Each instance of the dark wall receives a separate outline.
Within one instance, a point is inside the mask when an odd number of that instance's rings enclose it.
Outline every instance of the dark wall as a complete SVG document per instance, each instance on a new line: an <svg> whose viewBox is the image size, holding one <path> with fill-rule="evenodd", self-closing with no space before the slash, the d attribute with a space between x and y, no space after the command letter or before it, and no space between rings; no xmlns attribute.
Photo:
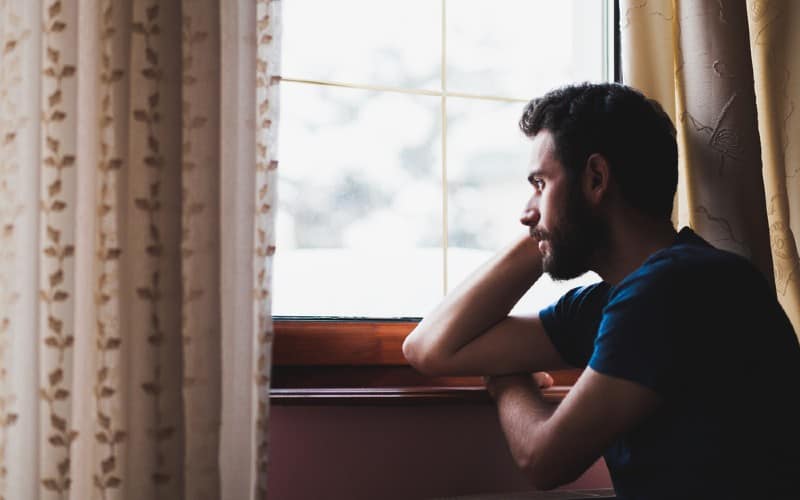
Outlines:
<svg viewBox="0 0 800 500"><path fill-rule="evenodd" d="M374 500L419 499L479 493L532 490L510 457L493 405L484 404L449 404L444 405L390 406L293 406L273 405L270 410L270 459L268 486L269 500L367 499ZM611 488L611 484L604 463L600 460L575 483L563 487L567 489Z"/></svg>

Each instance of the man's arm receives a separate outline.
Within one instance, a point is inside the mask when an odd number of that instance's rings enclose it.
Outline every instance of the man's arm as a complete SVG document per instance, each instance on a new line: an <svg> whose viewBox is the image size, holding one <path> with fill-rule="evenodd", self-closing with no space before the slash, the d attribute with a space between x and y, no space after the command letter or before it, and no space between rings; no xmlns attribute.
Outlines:
<svg viewBox="0 0 800 500"><path fill-rule="evenodd" d="M508 317L509 311L542 274L542 259L535 240L526 235L497 255L446 297L443 302L424 318L405 340L403 351L410 364L422 372L431 375L490 375L558 369L568 367L546 335L538 317Z"/></svg>
<svg viewBox="0 0 800 500"><path fill-rule="evenodd" d="M550 489L574 480L598 459L614 439L633 428L656 409L662 400L654 390L624 379L604 375L588 367L562 402L556 407L544 401L538 388L528 375L513 375L487 378L487 388L497 403L499 418L513 457L537 489Z"/></svg>

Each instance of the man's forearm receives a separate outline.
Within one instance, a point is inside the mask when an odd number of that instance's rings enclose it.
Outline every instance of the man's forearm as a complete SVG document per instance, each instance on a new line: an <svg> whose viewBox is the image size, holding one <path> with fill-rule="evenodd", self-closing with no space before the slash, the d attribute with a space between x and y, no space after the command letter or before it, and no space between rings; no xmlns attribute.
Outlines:
<svg viewBox="0 0 800 500"><path fill-rule="evenodd" d="M542 459L540 453L544 437L547 431L544 427L557 406L545 401L538 386L528 374L492 377L487 380L487 389L496 401L499 420L513 458L520 468L530 476L533 483L541 489L547 489L557 485L550 483L551 479L534 475L541 469L536 462Z"/></svg>
<svg viewBox="0 0 800 500"><path fill-rule="evenodd" d="M403 350L409 355L409 345L413 345L415 350L440 356L452 354L506 317L515 304L542 274L541 256L535 240L528 236L519 239L494 257L453 291L430 313L420 323L407 339Z"/></svg>

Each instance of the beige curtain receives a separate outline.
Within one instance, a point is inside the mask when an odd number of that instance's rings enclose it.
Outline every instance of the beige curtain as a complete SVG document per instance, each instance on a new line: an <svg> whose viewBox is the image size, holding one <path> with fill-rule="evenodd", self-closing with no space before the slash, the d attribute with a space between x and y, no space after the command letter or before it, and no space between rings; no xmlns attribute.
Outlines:
<svg viewBox="0 0 800 500"><path fill-rule="evenodd" d="M677 123L680 155L680 182L675 214L677 224L690 226L715 245L749 257L774 285L780 301L800 336L800 118L800 33L800 2L785 0L722 0L714 1L674 0L620 0L620 27L622 38L622 70L624 82L638 88L661 102Z"/></svg>
<svg viewBox="0 0 800 500"><path fill-rule="evenodd" d="M271 353L270 291L276 151L279 1L259 0L0 0L0 405L0 497L7 499L252 499L265 497L269 380Z"/></svg>

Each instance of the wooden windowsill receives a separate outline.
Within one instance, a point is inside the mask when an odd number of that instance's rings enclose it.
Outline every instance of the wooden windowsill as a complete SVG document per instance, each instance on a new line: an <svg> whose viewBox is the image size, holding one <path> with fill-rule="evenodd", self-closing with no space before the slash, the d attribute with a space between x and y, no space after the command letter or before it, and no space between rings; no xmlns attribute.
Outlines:
<svg viewBox="0 0 800 500"><path fill-rule="evenodd" d="M483 386L467 387L433 387L367 388L299 388L287 389L273 388L270 395L271 403L279 405L336 405L343 404L383 405L394 404L401 405L426 404L491 404L492 400ZM569 391L569 386L554 386L543 391L545 400L551 403L559 403Z"/></svg>
<svg viewBox="0 0 800 500"><path fill-rule="evenodd" d="M488 404L492 401L484 389L481 377L426 377L408 365L401 351L402 341L416 325L417 321L345 321L323 320L275 320L271 399L273 404L297 405L302 404L450 404L455 403ZM554 403L560 401L577 378L579 370L551 372L555 380L555 386L544 391L546 399Z"/></svg>
<svg viewBox="0 0 800 500"><path fill-rule="evenodd" d="M275 338L273 352L273 366L399 366L408 365L402 353L402 344L405 338L417 324L417 321L386 321L328 320L274 320Z"/></svg>

